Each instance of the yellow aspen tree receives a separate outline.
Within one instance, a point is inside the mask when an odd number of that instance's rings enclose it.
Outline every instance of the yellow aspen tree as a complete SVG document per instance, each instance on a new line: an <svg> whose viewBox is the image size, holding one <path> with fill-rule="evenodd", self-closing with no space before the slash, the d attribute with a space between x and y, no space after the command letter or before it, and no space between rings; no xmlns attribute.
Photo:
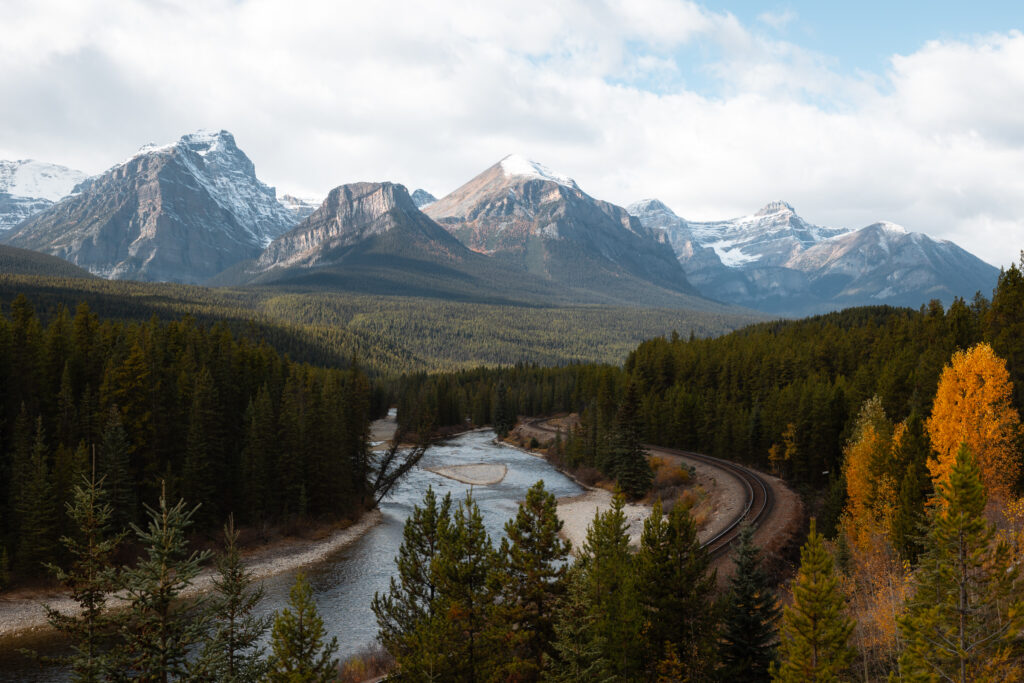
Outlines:
<svg viewBox="0 0 1024 683"><path fill-rule="evenodd" d="M1021 426L1020 417L1011 404L1012 386L1005 362L996 355L989 344L981 343L965 351L957 351L941 374L931 415L925 424L936 456L929 459L927 465L936 488L948 479L961 445L965 445L975 458L981 473L981 480L993 502L1001 504L1009 500L1010 492L1019 475L1020 463L1017 441Z"/></svg>

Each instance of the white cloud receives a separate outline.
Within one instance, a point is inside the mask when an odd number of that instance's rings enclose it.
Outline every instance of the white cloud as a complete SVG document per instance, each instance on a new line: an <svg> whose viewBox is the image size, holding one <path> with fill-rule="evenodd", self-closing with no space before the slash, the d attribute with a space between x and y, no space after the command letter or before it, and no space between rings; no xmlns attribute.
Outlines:
<svg viewBox="0 0 1024 683"><path fill-rule="evenodd" d="M882 218L952 240L995 264L1010 264L1024 245L1024 76L1024 36L1016 32L928 44L913 54L894 56L887 73L841 76L830 57L758 34L729 14L712 12L695 3L659 0L477 2L457 0L333 3L212 0L204 3L89 0L7 3L0 33L0 158L33 156L97 172L149 141L166 142L199 127L228 128L253 159L262 178L284 190L320 196L344 181L390 179L443 194L513 150L574 176L587 192L620 203L657 195L685 217L706 218L743 214L774 198L786 198L812 222L856 226ZM682 87L698 73L716 86L702 94ZM761 23L785 25L787 16L761 17Z"/></svg>

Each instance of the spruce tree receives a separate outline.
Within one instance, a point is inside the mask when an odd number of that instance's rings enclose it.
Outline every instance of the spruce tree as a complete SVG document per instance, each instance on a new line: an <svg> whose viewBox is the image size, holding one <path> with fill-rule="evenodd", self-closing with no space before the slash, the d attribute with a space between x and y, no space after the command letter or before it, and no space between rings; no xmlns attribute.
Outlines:
<svg viewBox="0 0 1024 683"><path fill-rule="evenodd" d="M122 422L121 413L114 405L109 411L107 421L103 432L99 454L99 473L104 479L109 501L113 512L112 522L115 529L128 529L135 519L136 507L135 489L130 466L130 444Z"/></svg>
<svg viewBox="0 0 1024 683"><path fill-rule="evenodd" d="M553 625L554 637L552 644L554 655L549 666L545 668L541 680L552 683L576 683L580 681L592 681L596 683L611 683L617 679L607 658L607 641L594 627L596 616L587 598L583 575L578 569L573 569L566 577L567 590L564 598L555 612Z"/></svg>
<svg viewBox="0 0 1024 683"><path fill-rule="evenodd" d="M486 681L493 670L497 654L488 640L488 628L493 612L495 597L495 553L475 500L468 492L466 498L454 510L451 524L441 533L437 557L432 562L438 596L434 622L438 635L447 646L444 653L445 659L442 670L450 680L461 680L473 683Z"/></svg>
<svg viewBox="0 0 1024 683"><path fill-rule="evenodd" d="M334 681L337 676L338 661L335 657L338 646L336 637L325 643L325 629L312 598L312 588L301 571L296 577L296 581L289 594L289 606L275 615L271 641L272 652L268 661L269 669L263 680L273 683L316 683Z"/></svg>
<svg viewBox="0 0 1024 683"><path fill-rule="evenodd" d="M986 493L982 484L980 471L966 447L962 445L947 481L939 484L939 494L944 504L933 511L921 565L915 576L915 591L900 624L906 646L898 664L904 680L943 680L964 682L978 680L1020 680L1022 676L1020 633L1024 626L1024 607L1020 595L1019 569L1012 560L1010 548L1002 541L994 541L995 530L985 519Z"/></svg>
<svg viewBox="0 0 1024 683"><path fill-rule="evenodd" d="M616 478L623 492L634 498L639 498L649 490L653 478L653 474L647 459L647 453L642 444L639 398L637 385L631 381L627 386L625 394L616 416L609 471L605 473Z"/></svg>
<svg viewBox="0 0 1024 683"><path fill-rule="evenodd" d="M645 522L636 561L638 581L637 596L643 611L646 660L650 676L656 673L656 665L670 654L666 647L670 645L679 657L685 680L708 680L715 666L716 651L717 607L712 598L716 582L715 573L709 570L709 559L697 536L695 523L683 505L675 505L666 519L659 500Z"/></svg>
<svg viewBox="0 0 1024 683"><path fill-rule="evenodd" d="M831 557L812 519L808 539L801 549L801 565L793 586L793 603L784 609L780 634L779 663L772 671L772 680L787 683L822 683L841 680L853 659L855 652L848 642L855 624L844 613L844 600Z"/></svg>
<svg viewBox="0 0 1024 683"><path fill-rule="evenodd" d="M439 596L434 563L440 551L441 538L446 535L451 521L451 495L447 495L439 503L432 487L428 487L421 505L415 506L404 527L403 540L396 558L397 579L392 576L387 594L375 594L372 606L378 625L378 639L394 658L400 672L411 679L428 678L436 671L440 643L434 640L433 620L436 613Z"/></svg>
<svg viewBox="0 0 1024 683"><path fill-rule="evenodd" d="M543 481L538 481L527 493L525 501L519 505L517 516L505 524L506 537L502 541L498 555L499 604L494 625L502 652L507 653L500 674L512 681L537 681L552 653L554 636L553 622L555 606L564 594L566 565L570 544L557 536L563 525L556 515L557 504L553 495L545 490Z"/></svg>
<svg viewBox="0 0 1024 683"><path fill-rule="evenodd" d="M256 680L266 672L267 667L260 642L273 620L270 616L260 617L254 613L264 594L263 585L253 587L254 577L243 565L237 543L239 535L232 516L224 527L225 549L217 560L217 577L213 579L214 593L208 607L212 626L200 658L202 674L224 683L240 683Z"/></svg>
<svg viewBox="0 0 1024 683"><path fill-rule="evenodd" d="M57 548L59 520L49 464L49 458L41 417L37 421L36 433L28 466L28 478L21 496L18 512L20 540L17 557L18 566L22 572L28 574L38 571L43 563L53 561Z"/></svg>
<svg viewBox="0 0 1024 683"><path fill-rule="evenodd" d="M729 680L770 681L770 665L775 661L778 635L777 624L780 614L777 599L768 577L762 569L760 552L753 540L754 528L746 523L741 530L734 558L735 567L722 621L722 642L721 647L722 677Z"/></svg>
<svg viewBox="0 0 1024 683"><path fill-rule="evenodd" d="M115 587L115 579L112 557L125 534L112 532L110 525L112 510L106 500L106 492L94 472L73 489L73 501L65 506L75 529L72 536L65 536L61 540L71 558L70 567L66 570L51 564L51 570L62 584L70 590L71 596L80 609L79 615L67 614L45 605L47 621L53 628L69 637L72 643L72 654L57 659L70 668L75 680L89 682L104 680L109 667L107 652L111 646L114 633L114 620L107 610L107 602Z"/></svg>
<svg viewBox="0 0 1024 683"><path fill-rule="evenodd" d="M641 636L643 620L638 597L634 558L630 551L625 517L623 511L624 501L621 495L616 495L610 510L596 514L590 526L578 562L582 576L584 598L592 616L594 636L606 645L605 655L613 674L629 679L639 677L642 671L643 643Z"/></svg>
<svg viewBox="0 0 1024 683"><path fill-rule="evenodd" d="M183 500L169 508L165 495L161 495L158 507L145 506L149 520L145 529L133 524L132 528L145 553L135 566L122 571L120 582L129 603L127 612L118 616L121 640L117 665L127 673L148 681L164 682L192 675L187 653L204 638L209 619L204 613L204 600L182 598L183 591L192 585L200 570L200 566L209 556L209 552L189 552L186 531L191 524L195 509L187 510Z"/></svg>

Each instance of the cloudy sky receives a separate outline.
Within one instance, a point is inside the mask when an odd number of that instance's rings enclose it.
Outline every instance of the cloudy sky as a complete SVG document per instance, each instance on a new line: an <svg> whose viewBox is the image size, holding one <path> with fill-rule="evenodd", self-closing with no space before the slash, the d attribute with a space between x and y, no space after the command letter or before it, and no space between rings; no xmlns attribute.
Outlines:
<svg viewBox="0 0 1024 683"><path fill-rule="evenodd" d="M393 180L443 195L510 152L519 152L574 178L587 193L621 204L657 196L685 218L708 219L750 214L772 199L786 199L807 219L818 224L858 227L883 218L957 243L997 266L1017 261L1024 241L1024 6L1010 2L689 2L677 0L391 0L387 2L248 0L0 0L0 159L43 159L94 173L124 159L145 142L165 143L198 128L229 129L254 162L259 176L282 191L320 198L335 185L360 180Z"/></svg>

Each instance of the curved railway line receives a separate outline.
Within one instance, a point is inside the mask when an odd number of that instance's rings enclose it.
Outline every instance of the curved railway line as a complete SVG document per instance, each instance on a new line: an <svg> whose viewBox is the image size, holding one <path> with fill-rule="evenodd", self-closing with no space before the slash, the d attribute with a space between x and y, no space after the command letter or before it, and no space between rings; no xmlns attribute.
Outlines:
<svg viewBox="0 0 1024 683"><path fill-rule="evenodd" d="M712 558L717 558L726 554L739 534L741 524L745 521L755 527L771 513L774 499L771 487L760 474L739 464L699 453L650 445L645 445L645 449L688 460L697 461L722 471L738 480L746 492L746 500L739 513L733 517L723 529L702 544ZM543 419L527 420L529 425L538 430L552 434L558 434L562 431L552 427Z"/></svg>

